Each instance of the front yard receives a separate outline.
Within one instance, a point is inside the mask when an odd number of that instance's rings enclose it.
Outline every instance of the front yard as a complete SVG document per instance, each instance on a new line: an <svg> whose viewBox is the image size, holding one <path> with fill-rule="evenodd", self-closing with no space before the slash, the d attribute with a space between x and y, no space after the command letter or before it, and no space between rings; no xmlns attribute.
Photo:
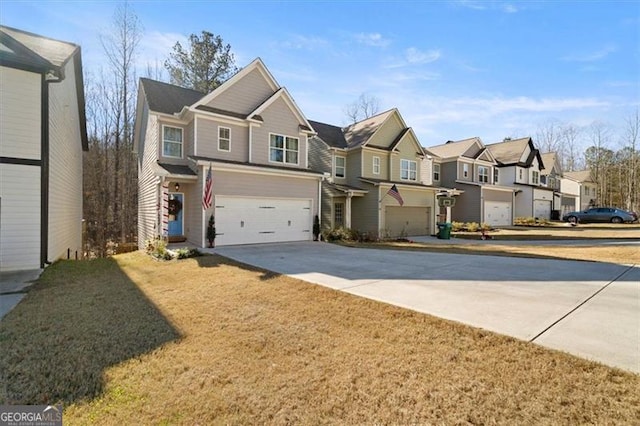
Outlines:
<svg viewBox="0 0 640 426"><path fill-rule="evenodd" d="M22 303L0 322L0 403L19 404L64 403L64 424L263 424L486 423L530 424L635 423L640 416L639 376L514 339L317 286L242 265L216 255L162 263L138 252L92 261L60 262L47 269Z"/></svg>

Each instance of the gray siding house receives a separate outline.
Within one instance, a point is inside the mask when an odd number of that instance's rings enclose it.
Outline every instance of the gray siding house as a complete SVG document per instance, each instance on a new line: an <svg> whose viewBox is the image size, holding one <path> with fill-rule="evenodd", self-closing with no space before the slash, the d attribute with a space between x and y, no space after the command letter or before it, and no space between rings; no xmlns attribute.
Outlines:
<svg viewBox="0 0 640 426"><path fill-rule="evenodd" d="M172 241L187 241L199 247L206 247L206 228L210 216L214 215L217 231L216 245L225 245L306 240L312 239L313 217L320 212L320 187L323 174L310 169L308 139L315 132L287 90L279 85L260 59L256 59L212 92L207 94L147 79L140 79L134 145L138 158L139 194L138 240L141 248L149 238L165 237ZM211 206L203 201L209 186L212 193ZM212 184L206 183L210 171Z"/></svg>
<svg viewBox="0 0 640 426"><path fill-rule="evenodd" d="M39 269L60 258L82 256L82 167L83 151L88 150L81 54L80 46L0 25L0 271Z"/></svg>

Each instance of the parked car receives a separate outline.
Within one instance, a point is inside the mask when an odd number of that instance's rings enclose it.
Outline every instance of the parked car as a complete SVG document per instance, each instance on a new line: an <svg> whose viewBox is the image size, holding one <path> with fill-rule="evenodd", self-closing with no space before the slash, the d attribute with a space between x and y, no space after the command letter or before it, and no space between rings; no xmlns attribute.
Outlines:
<svg viewBox="0 0 640 426"><path fill-rule="evenodd" d="M633 222L638 220L637 216L630 212L616 208L606 207L599 207L595 208L591 208L584 211L577 211L568 213L563 216L563 220L572 223L606 222L615 223Z"/></svg>

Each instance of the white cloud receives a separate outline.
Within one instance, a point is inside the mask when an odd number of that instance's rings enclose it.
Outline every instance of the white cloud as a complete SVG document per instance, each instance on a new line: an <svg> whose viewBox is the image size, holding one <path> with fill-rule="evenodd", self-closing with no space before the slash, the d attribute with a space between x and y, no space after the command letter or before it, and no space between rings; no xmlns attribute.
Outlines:
<svg viewBox="0 0 640 426"><path fill-rule="evenodd" d="M502 5L502 10L506 13L517 13L519 10L515 5L506 3L508 4L506 4Z"/></svg>
<svg viewBox="0 0 640 426"><path fill-rule="evenodd" d="M362 44L375 47L385 47L391 44L391 40L385 38L379 33L359 33L354 36L357 41Z"/></svg>
<svg viewBox="0 0 640 426"><path fill-rule="evenodd" d="M405 55L406 59L409 64L417 64L430 63L436 61L440 58L441 54L440 50L431 50L424 52L421 51L416 48L412 47L405 50Z"/></svg>
<svg viewBox="0 0 640 426"><path fill-rule="evenodd" d="M574 53L566 56L561 59L571 62L593 62L601 60L607 57L608 55L617 51L617 46L613 45L607 45L595 51L584 53Z"/></svg>
<svg viewBox="0 0 640 426"><path fill-rule="evenodd" d="M310 37L302 35L292 35L291 38L285 41L278 43L278 46L288 49L303 50L315 50L319 48L325 48L330 44L327 40L320 37Z"/></svg>

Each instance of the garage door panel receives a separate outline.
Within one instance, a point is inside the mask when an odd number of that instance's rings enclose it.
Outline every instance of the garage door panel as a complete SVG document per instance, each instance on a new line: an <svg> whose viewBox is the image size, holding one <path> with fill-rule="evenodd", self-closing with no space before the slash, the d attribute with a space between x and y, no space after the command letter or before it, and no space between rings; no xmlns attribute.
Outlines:
<svg viewBox="0 0 640 426"><path fill-rule="evenodd" d="M492 226L508 226L512 225L512 208L511 203L494 201L485 201L484 206L484 222Z"/></svg>
<svg viewBox="0 0 640 426"><path fill-rule="evenodd" d="M291 199L267 199L240 197L229 197L219 196L216 200L216 228L218 235L216 240L218 245L246 244L309 240L311 233L311 200Z"/></svg>
<svg viewBox="0 0 640 426"><path fill-rule="evenodd" d="M426 207L387 206L385 212L385 229L393 236L405 235L408 236L429 235L430 231L429 226L430 208Z"/></svg>
<svg viewBox="0 0 640 426"><path fill-rule="evenodd" d="M550 220L551 216L551 201L547 200L534 200L534 217L541 219L545 219Z"/></svg>

